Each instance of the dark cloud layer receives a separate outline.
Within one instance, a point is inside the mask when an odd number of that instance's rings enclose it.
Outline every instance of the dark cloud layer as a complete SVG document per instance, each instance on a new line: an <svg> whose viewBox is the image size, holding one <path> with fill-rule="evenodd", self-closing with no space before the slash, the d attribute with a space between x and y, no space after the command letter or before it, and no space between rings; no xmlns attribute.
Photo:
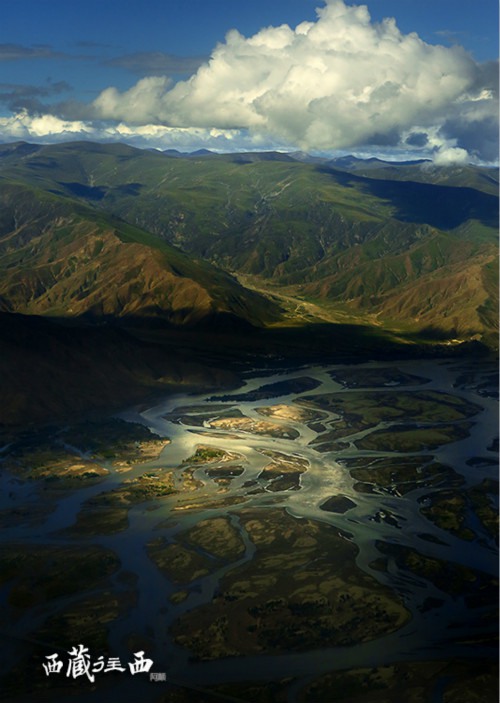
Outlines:
<svg viewBox="0 0 500 703"><path fill-rule="evenodd" d="M38 59L58 59L67 56L66 54L56 51L49 45L38 45L27 47L16 44L0 44L0 61L10 61L27 59L31 60Z"/></svg>
<svg viewBox="0 0 500 703"><path fill-rule="evenodd" d="M102 65L121 68L142 76L175 75L189 75L193 73L206 61L206 57L183 57L161 52L140 52L117 57L104 61Z"/></svg>
<svg viewBox="0 0 500 703"><path fill-rule="evenodd" d="M59 81L57 82L49 82L45 85L41 86L37 86L22 84L4 83L0 83L0 102L6 105L11 111L15 112L26 110L32 113L46 113L50 108L39 100L39 98L45 98L67 92L72 90L72 86L65 81Z"/></svg>

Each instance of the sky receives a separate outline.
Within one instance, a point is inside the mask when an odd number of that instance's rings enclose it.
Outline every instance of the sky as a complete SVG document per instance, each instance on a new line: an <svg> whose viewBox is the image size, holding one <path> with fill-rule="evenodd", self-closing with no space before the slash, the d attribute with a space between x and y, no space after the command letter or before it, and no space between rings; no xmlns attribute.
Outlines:
<svg viewBox="0 0 500 703"><path fill-rule="evenodd" d="M85 0L2 0L0 30L0 142L23 140L40 143L74 140L119 141L142 147L188 151L204 148L220 151L268 150L305 151L313 154L375 156L392 159L431 158L437 163L498 163L498 0L346 0Z"/></svg>

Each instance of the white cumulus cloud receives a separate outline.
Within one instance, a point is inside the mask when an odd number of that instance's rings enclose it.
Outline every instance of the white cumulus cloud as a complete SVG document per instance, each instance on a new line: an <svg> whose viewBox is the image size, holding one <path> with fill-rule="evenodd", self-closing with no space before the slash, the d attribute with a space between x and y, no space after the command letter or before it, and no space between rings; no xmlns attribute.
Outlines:
<svg viewBox="0 0 500 703"><path fill-rule="evenodd" d="M267 144L320 152L367 149L421 151L447 161L473 157L485 160L495 160L497 153L498 107L498 68L496 64L478 64L463 48L426 44L416 33L403 34L392 18L373 24L367 6L347 6L343 0L325 0L314 22L304 22L293 28L287 25L263 28L250 38L231 29L224 42L216 46L209 61L201 66L191 78L173 84L169 78L156 75L144 78L123 93L112 86L104 90L93 103L64 113L64 106L60 106L59 116L101 124L105 121L126 124L137 135L158 125L170 130L171 137L187 131L219 130L227 144Z"/></svg>

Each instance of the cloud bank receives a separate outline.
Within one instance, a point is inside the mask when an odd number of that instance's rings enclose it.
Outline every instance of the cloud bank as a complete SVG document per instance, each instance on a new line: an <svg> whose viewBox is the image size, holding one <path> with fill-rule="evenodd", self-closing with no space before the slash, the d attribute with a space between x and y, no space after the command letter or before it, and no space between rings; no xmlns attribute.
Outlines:
<svg viewBox="0 0 500 703"><path fill-rule="evenodd" d="M105 134L118 129L146 139L147 133L165 147L170 136L174 147L178 136L214 135L221 149L257 147L266 144L315 152L332 152L341 150L413 153L433 155L437 163L461 162L470 160L495 161L498 157L498 64L479 64L460 46L447 47L427 44L414 33L403 35L392 18L373 24L366 6L348 6L341 0L328 0L317 12L316 22L304 22L293 28L286 25L264 28L248 39L234 29L215 48L211 56L189 79L173 83L168 76L148 75L125 92L109 86L90 104L61 104L50 108L67 129L73 123L81 130ZM29 130L30 114L24 114L24 127Z"/></svg>

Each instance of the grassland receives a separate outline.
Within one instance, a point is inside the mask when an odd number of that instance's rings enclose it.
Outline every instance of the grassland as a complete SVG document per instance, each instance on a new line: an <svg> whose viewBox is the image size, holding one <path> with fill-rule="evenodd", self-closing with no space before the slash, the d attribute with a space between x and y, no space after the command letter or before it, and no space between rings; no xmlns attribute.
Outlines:
<svg viewBox="0 0 500 703"><path fill-rule="evenodd" d="M172 631L177 643L187 647L201 660L263 652L301 651L319 646L345 645L358 641L366 641L399 628L408 620L409 614L396 596L373 579L357 569L355 562L356 549L328 527L311 521L298 521L282 511L273 510L262 512L240 509L240 519L257 550L251 563L229 570L220 582L218 593L212 602L184 615L173 624Z"/></svg>
<svg viewBox="0 0 500 703"><path fill-rule="evenodd" d="M369 457L343 458L341 463L348 468L352 477L356 480L353 488L362 493L383 492L402 496L414 490L425 487L436 487L441 485L456 486L463 484L463 477L455 472L452 468L435 461L431 455L423 456L383 457L373 456Z"/></svg>
<svg viewBox="0 0 500 703"><path fill-rule="evenodd" d="M331 451L343 446L337 441L368 430L375 430L353 440L358 448L376 451L400 451L419 452L466 437L470 426L465 420L477 414L479 407L454 395L433 391L401 391L396 392L380 391L348 391L318 396L312 395L298 401L301 406L334 412L336 416L326 424L326 431L313 440L314 447L319 451ZM376 429L380 423L385 423L385 428ZM404 419L405 425L397 424Z"/></svg>

